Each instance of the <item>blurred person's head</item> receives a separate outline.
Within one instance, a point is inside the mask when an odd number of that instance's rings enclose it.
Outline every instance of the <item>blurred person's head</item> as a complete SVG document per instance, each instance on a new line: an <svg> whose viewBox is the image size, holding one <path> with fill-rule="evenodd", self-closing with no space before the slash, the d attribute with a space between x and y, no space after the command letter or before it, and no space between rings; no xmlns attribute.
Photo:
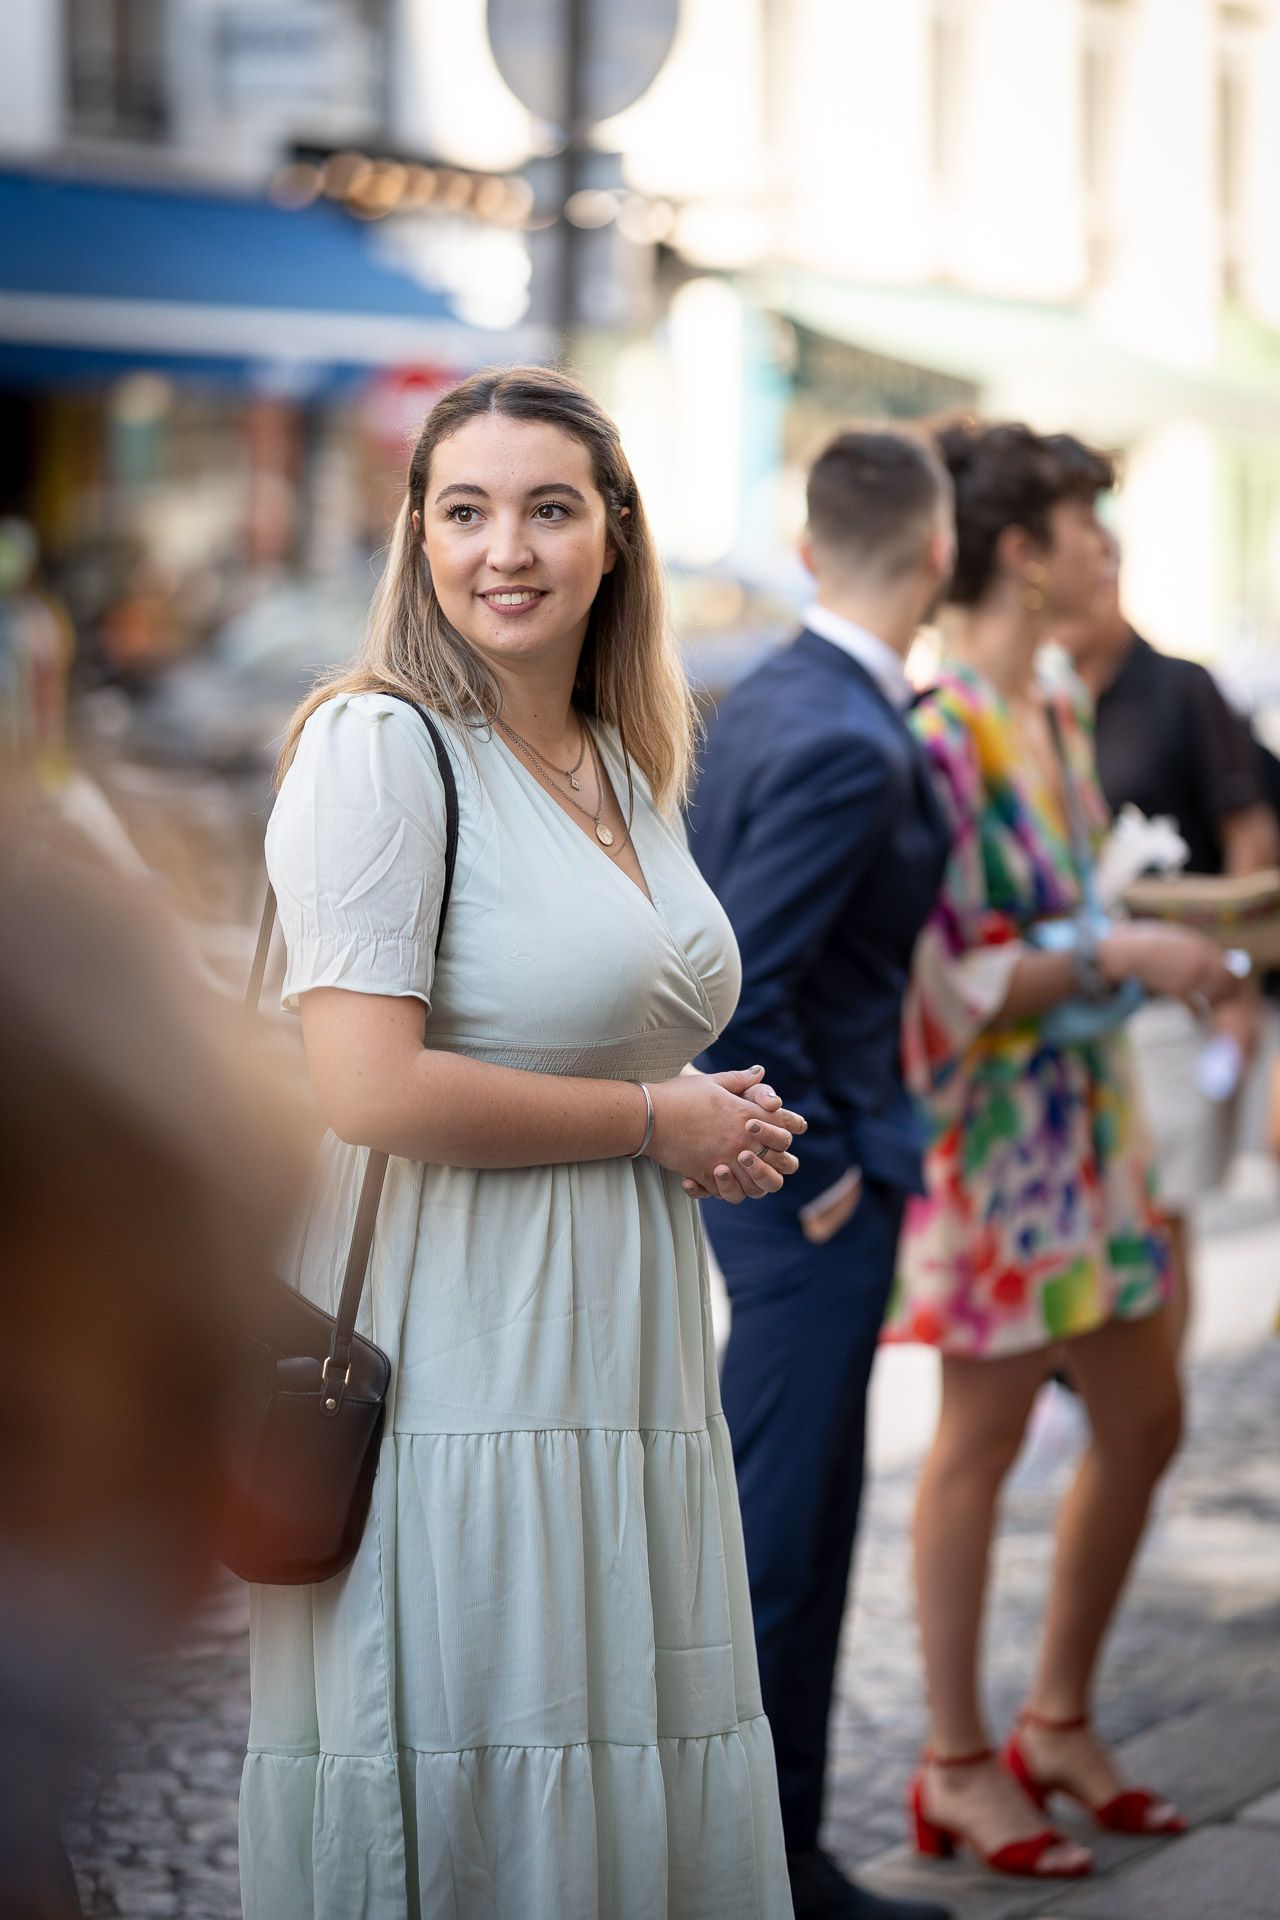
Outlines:
<svg viewBox="0 0 1280 1920"><path fill-rule="evenodd" d="M195 970L142 891L114 874L108 880L56 858L25 817L21 838L0 820L0 1256L5 1314L0 1454L0 1854L36 1849L35 1827L48 1831L65 1770L79 1759L97 1710L129 1659L152 1646L202 1588L213 1561L219 1490L216 1440L229 1362L249 1290L263 1279L295 1185L292 1130L272 1089L231 1069L230 1030L201 1012ZM24 1842L20 1815L30 1800L34 1837Z"/></svg>
<svg viewBox="0 0 1280 1920"><path fill-rule="evenodd" d="M638 490L615 425L586 388L565 374L539 367L482 370L440 398L429 412L409 462L407 480L358 664L323 681L296 715L281 758L286 768L302 725L317 705L337 692L389 688L424 702L465 727L488 721L501 710L503 672L512 660L544 648L577 648L575 702L583 713L616 726L661 806L680 799L687 783L694 736L693 708L668 621L660 563ZM492 542L495 529L513 526L507 498L534 481L542 499L527 501L523 529L529 545ZM495 608L484 595L505 585L537 591L528 608ZM450 498L442 499L440 463L448 452Z"/></svg>
<svg viewBox="0 0 1280 1920"><path fill-rule="evenodd" d="M1100 676L1105 678L1133 643L1134 633L1123 607L1120 580L1121 547L1115 535L1108 531L1112 560L1112 569L1091 608L1082 617L1064 620L1054 628L1052 639L1066 652L1079 672L1092 682Z"/></svg>
<svg viewBox="0 0 1280 1920"><path fill-rule="evenodd" d="M963 422L941 429L936 440L956 490L957 562L946 595L949 604L970 611L998 606L1019 610L1047 630L1092 614L1116 572L1115 544L1097 514L1098 498L1115 484L1114 466L1108 457L1069 434L1041 435L1025 425Z"/></svg>
<svg viewBox="0 0 1280 1920"><path fill-rule="evenodd" d="M297 1162L280 1097L230 1051L236 1033L206 1001L190 960L142 890L113 873L109 879L0 843L0 998L6 1013L0 1028L0 1265L6 1276L6 1378L0 1434L0 1534L52 1565L106 1548L125 1582L150 1559L142 1605L159 1614L209 1560L209 1513L216 1491L212 1435L229 1347L247 1291L266 1272Z"/></svg>
<svg viewBox="0 0 1280 1920"><path fill-rule="evenodd" d="M800 544L800 557L814 576L821 602L870 626L878 611L909 636L932 611L950 574L956 552L952 489L945 467L925 437L905 430L870 427L845 430L829 441L810 469L807 487L807 525Z"/></svg>
<svg viewBox="0 0 1280 1920"><path fill-rule="evenodd" d="M214 1016L184 948L156 913L154 895L119 874L97 874L37 807L10 808L0 792L0 1271L5 1314L0 1421L0 1909L47 1920L76 1910L58 1840L58 1818L112 1693L136 1655L152 1650L202 1591L214 1561L221 1504L219 1442L227 1382L252 1287L262 1283L296 1191L299 1164L275 1089L229 1064L242 1059L242 1021Z"/></svg>

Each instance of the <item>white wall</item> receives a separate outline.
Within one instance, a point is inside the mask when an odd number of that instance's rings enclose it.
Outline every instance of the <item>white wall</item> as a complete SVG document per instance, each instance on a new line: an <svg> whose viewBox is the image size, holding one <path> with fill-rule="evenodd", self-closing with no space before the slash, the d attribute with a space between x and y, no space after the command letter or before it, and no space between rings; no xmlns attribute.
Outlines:
<svg viewBox="0 0 1280 1920"><path fill-rule="evenodd" d="M47 0L0 0L0 154L29 157L55 149L62 132L62 7Z"/></svg>

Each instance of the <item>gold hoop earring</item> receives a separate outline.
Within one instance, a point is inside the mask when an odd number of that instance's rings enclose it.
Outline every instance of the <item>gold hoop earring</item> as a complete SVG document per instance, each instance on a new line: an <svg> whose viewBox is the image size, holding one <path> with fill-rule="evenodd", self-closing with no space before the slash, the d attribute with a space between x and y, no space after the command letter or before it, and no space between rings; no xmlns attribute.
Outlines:
<svg viewBox="0 0 1280 1920"><path fill-rule="evenodd" d="M1047 569L1041 563L1031 562L1026 568L1022 598L1023 607L1030 612L1041 612L1045 604L1045 597L1043 589L1048 579Z"/></svg>

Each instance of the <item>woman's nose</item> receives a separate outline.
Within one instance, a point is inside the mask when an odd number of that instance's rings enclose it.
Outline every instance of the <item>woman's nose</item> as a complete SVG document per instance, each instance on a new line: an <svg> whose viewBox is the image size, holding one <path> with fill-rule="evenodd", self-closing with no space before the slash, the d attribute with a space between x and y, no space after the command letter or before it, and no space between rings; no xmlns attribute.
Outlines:
<svg viewBox="0 0 1280 1920"><path fill-rule="evenodd" d="M522 517L498 515L492 520L488 555L489 564L496 572L511 573L520 571L532 565L533 555L530 540Z"/></svg>

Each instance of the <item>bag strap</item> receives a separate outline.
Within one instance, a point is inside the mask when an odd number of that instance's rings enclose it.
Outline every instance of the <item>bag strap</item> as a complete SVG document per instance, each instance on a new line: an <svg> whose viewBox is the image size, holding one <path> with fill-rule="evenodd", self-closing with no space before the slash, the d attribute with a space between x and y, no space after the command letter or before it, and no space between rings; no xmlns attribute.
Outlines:
<svg viewBox="0 0 1280 1920"><path fill-rule="evenodd" d="M321 1376L339 1401L350 1363L351 1345L368 1267L374 1230L388 1163L387 1154L370 1149L349 1247L329 1355ZM417 713L431 737L444 790L445 806L444 878L434 952L439 956L454 879L459 833L459 808L456 782L449 753L439 728L424 708L404 695L387 690L388 696L402 701ZM277 908L275 892L269 884L244 1003L248 1017L258 1012ZM330 1369L338 1377L329 1382Z"/></svg>
<svg viewBox="0 0 1280 1920"><path fill-rule="evenodd" d="M1083 908L1092 917L1098 917L1101 912L1096 890L1096 871L1093 851L1078 784L1068 753L1058 709L1051 694L1046 702L1045 712L1062 779L1071 853L1081 887Z"/></svg>

